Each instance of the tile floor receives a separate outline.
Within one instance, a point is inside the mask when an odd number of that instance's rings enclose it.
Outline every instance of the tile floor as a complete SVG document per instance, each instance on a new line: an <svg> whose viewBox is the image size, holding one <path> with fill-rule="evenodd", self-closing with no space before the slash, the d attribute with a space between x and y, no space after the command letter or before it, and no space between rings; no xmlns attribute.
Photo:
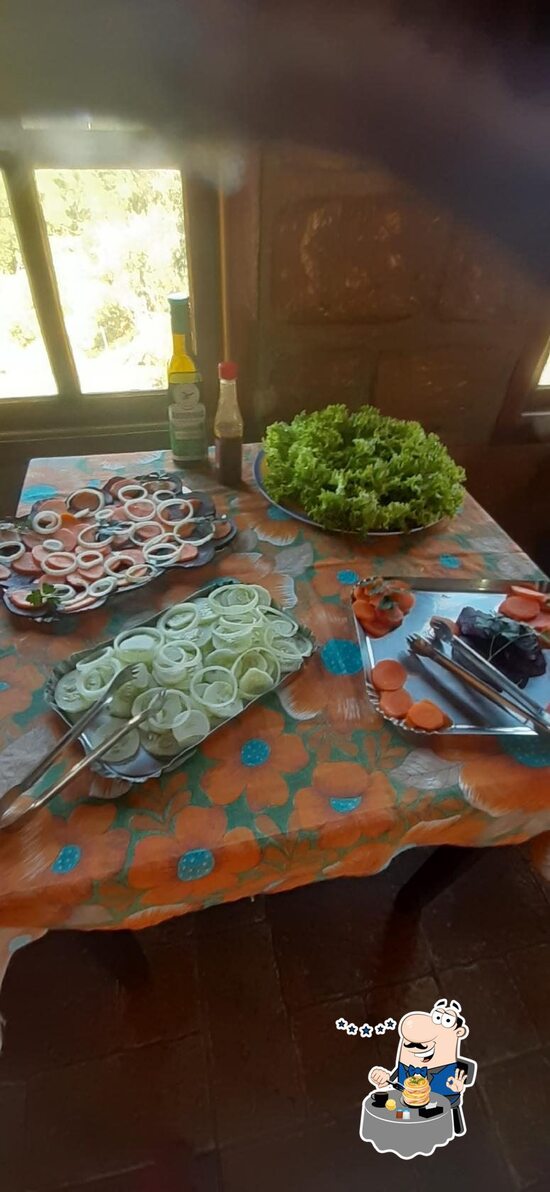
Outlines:
<svg viewBox="0 0 550 1192"><path fill-rule="evenodd" d="M138 935L151 968L148 981L122 986L96 953L93 938L83 933L54 933L15 955L0 1000L6 1023L4 1050L0 1060L0 1192L327 1192L348 1192L389 1186L396 1192L491 1188L492 1192L540 1191L550 1185L550 890L537 880L520 849L493 849L423 912L420 923L389 917L395 893L423 858L421 851L405 854L377 877L334 881L252 902L245 901L169 922ZM468 1134L432 1156L405 1163L391 1155L380 1155L358 1138L360 1103L368 1089L367 1072L376 1060L391 1066L395 1035L365 1040L335 1031L335 1018L372 1022L431 1004L440 995L459 998L471 1028L465 1052L479 1061L478 1084L464 1097Z"/></svg>

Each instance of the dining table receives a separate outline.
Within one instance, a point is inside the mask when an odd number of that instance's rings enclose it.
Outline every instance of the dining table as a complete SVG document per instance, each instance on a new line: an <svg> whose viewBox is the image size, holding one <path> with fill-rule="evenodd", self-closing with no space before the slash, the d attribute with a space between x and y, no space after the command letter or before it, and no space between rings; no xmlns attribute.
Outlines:
<svg viewBox="0 0 550 1192"><path fill-rule="evenodd" d="M227 577L263 585L277 602L311 630L318 647L292 682L258 701L233 722L215 731L178 770L135 784L86 771L50 803L0 834L0 981L15 951L50 930L136 930L197 909L264 893L274 894L316 881L379 873L402 851L423 846L500 846L530 841L536 865L550 877L550 745L535 735L408 737L379 715L369 701L351 609L351 592L358 580L370 576L491 578L507 582L545 579L541 571L468 493L457 516L423 533L364 539L328 533L299 521L265 500L254 479L255 444L243 449L243 483L234 491L220 486L212 467L184 469L184 484L211 493L217 508L237 524L237 537L208 564L197 570L170 568L146 587L112 596L102 608L40 624L0 609L0 772L36 759L42 740L64 731L62 723L45 703L44 686L56 664L185 598L209 582ZM109 476L126 477L176 470L168 451L32 459L29 464L17 512L27 514L35 501L82 487L103 485ZM82 755L77 742L69 749L69 763Z"/></svg>
<svg viewBox="0 0 550 1192"><path fill-rule="evenodd" d="M406 1104L399 1089L388 1088L387 1097L393 1097L397 1109L388 1109L383 1105L374 1104L372 1093L365 1097L362 1104L360 1135L362 1141L370 1143L380 1153L393 1153L406 1160L422 1155L429 1156L438 1148L447 1145L454 1137L452 1106L448 1098L440 1094L430 1093L430 1116L423 1116L417 1108L412 1108Z"/></svg>

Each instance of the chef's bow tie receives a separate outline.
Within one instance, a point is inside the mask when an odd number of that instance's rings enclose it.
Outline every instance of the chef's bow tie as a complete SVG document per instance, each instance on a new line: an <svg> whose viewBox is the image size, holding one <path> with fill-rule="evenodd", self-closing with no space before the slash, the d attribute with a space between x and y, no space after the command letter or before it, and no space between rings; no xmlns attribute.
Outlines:
<svg viewBox="0 0 550 1192"><path fill-rule="evenodd" d="M428 1071L427 1067L417 1067L410 1065L407 1069L407 1075L411 1077L418 1075L423 1077L427 1076Z"/></svg>

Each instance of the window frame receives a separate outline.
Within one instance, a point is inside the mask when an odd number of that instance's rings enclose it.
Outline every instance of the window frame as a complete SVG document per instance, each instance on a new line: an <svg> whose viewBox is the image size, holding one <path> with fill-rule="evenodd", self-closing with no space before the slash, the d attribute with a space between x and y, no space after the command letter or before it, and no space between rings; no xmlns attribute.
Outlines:
<svg viewBox="0 0 550 1192"><path fill-rule="evenodd" d="M221 292L220 288L218 194L216 187L197 179L187 179L180 165L185 154L141 129L76 129L61 125L52 137L51 129L35 128L18 130L16 146L8 151L0 151L0 165L43 340L59 392L55 395L8 397L0 399L0 444L101 435L107 426L114 437L129 430L139 434L166 429L168 398L167 389L82 393L65 324L52 255L34 173L38 169L70 168L133 169L141 168L178 169L181 175L187 264L194 325L194 345L205 384L205 397L213 401L220 337Z"/></svg>
<svg viewBox="0 0 550 1192"><path fill-rule="evenodd" d="M513 439L537 440L541 437L535 430L543 423L545 427L544 438L550 430L550 386L537 384L550 350L550 308L542 318L533 324L524 348L512 372L495 431L495 437L498 442Z"/></svg>

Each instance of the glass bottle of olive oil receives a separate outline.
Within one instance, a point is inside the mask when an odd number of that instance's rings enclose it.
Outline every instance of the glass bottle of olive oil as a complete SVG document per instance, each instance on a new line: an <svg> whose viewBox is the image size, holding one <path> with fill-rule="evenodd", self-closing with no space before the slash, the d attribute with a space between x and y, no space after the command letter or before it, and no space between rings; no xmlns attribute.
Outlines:
<svg viewBox="0 0 550 1192"><path fill-rule="evenodd" d="M206 427L206 411L201 399L200 383L201 377L195 362L189 352L188 347L190 340L190 312L189 297L179 294L169 296L171 316L173 351L168 367L169 413L170 441L174 461L179 464L205 459L207 452Z"/></svg>

